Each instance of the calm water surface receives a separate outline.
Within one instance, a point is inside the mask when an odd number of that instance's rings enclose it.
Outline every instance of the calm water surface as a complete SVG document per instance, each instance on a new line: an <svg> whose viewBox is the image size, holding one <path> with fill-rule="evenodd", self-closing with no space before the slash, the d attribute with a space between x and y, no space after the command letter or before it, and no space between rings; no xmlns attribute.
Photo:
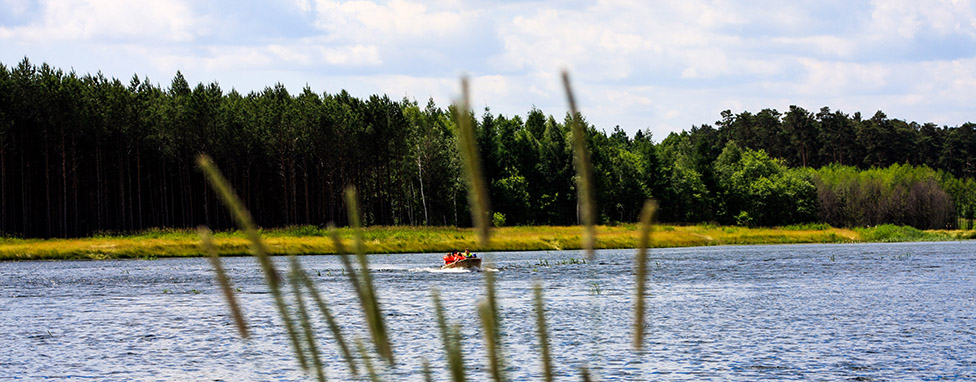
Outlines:
<svg viewBox="0 0 976 382"><path fill-rule="evenodd" d="M579 380L579 368L586 365L602 380L976 380L976 242L708 247L659 250L652 252L645 349L639 353L630 346L633 297L633 250L600 251L590 264L569 264L583 255L574 251L483 254L496 267L508 376L511 380L537 380L541 377L530 287L535 279L543 281L557 380ZM239 340L206 259L168 259L149 261L0 262L0 380L75 379L102 380L306 380L295 360L253 258L230 258L224 262L240 295L253 333L250 342ZM382 371L385 381L420 380L421 358L431 361L437 381L449 378L429 296L433 287L441 289L450 321L461 323L468 377L472 380L489 379L475 305L483 296L483 273L435 272L440 254L370 255L370 262L398 362ZM301 257L349 336L368 337L359 309L336 256ZM330 380L357 380L346 369L323 322L318 329Z"/></svg>

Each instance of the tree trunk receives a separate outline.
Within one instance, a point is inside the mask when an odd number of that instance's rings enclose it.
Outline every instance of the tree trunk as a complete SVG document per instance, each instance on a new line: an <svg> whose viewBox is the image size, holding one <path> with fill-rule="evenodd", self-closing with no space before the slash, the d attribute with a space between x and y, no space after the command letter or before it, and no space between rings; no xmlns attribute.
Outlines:
<svg viewBox="0 0 976 382"><path fill-rule="evenodd" d="M126 209L127 205L126 201L125 178L125 169L126 165L124 147L125 146L119 145L117 150L118 156L117 168L116 170L118 174L118 195L119 205L117 206L118 210L118 221L115 229L121 231L125 231L129 228L126 225Z"/></svg>
<svg viewBox="0 0 976 382"><path fill-rule="evenodd" d="M44 172L45 176L44 178L45 200L46 219L45 226L45 237L50 238L53 234L53 230L52 221L54 220L52 207L51 188L51 177L50 173L51 171L49 145L48 131L45 128L44 137L44 165L45 167Z"/></svg>
<svg viewBox="0 0 976 382"><path fill-rule="evenodd" d="M27 159L25 153L21 153L21 182L22 216L23 231L26 236L30 236L35 234L32 229L31 214L32 210L31 201L30 183L31 165L30 161Z"/></svg>
<svg viewBox="0 0 976 382"><path fill-rule="evenodd" d="M72 174L71 178L73 194L72 192L73 208L73 233L77 235L83 232L86 234L89 232L88 227L85 227L83 231L80 225L80 216L79 203L81 198L79 198L79 187L77 161L77 146L76 139L73 135L71 142L72 143L71 150L71 166Z"/></svg>
<svg viewBox="0 0 976 382"><path fill-rule="evenodd" d="M136 185L137 207L138 225L139 229L144 229L146 228L144 224L143 215L142 187L141 183L142 179L141 168L141 150L137 148L136 153Z"/></svg>
<svg viewBox="0 0 976 382"><path fill-rule="evenodd" d="M170 226L173 222L171 215L175 218L175 214L172 213L172 202L168 186L168 179L166 171L166 165L161 161L160 165L162 197L162 213L161 213L163 225Z"/></svg>
<svg viewBox="0 0 976 382"><path fill-rule="evenodd" d="M289 201L288 178L287 180L286 161L285 156L283 152L279 152L279 175L281 179L282 192L281 199L283 201L282 212L283 213L282 220L286 225L290 220L289 212L290 210Z"/></svg>
<svg viewBox="0 0 976 382"><path fill-rule="evenodd" d="M428 210L425 198L424 189L424 185L422 167L420 156L417 157L418 173L418 178L420 186L420 193L424 215L424 225L429 225L428 214Z"/></svg>
<svg viewBox="0 0 976 382"><path fill-rule="evenodd" d="M96 216L95 218L96 224L95 230L100 230L103 228L102 209L102 185L101 174L102 170L101 161L101 146L96 142L96 166L95 164L96 172Z"/></svg>
<svg viewBox="0 0 976 382"><path fill-rule="evenodd" d="M303 167L304 189L304 199L305 205L304 212L305 216L304 219L306 224L310 224L311 222L310 200L309 191L309 185L308 166L307 161Z"/></svg>
<svg viewBox="0 0 976 382"><path fill-rule="evenodd" d="M68 237L68 226L67 222L68 218L67 209L68 202L67 195L67 151L65 141L65 134L62 129L61 140L61 165L62 197L62 215L60 220L61 224L61 237Z"/></svg>
<svg viewBox="0 0 976 382"><path fill-rule="evenodd" d="M6 174L6 141L4 136L0 134L0 234L7 234L7 217L6 194L7 183Z"/></svg>

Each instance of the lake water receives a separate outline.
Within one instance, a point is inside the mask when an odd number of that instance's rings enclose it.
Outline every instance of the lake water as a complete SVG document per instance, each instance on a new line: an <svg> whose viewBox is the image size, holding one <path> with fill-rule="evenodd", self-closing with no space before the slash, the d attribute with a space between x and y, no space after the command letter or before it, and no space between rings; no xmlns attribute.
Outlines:
<svg viewBox="0 0 976 382"><path fill-rule="evenodd" d="M575 251L482 254L496 269L508 377L513 380L538 380L541 376L531 290L534 279L543 282L557 380L579 380L579 367L586 365L599 380L976 380L976 242L831 245L733 246L653 250L650 263L646 347L640 352L631 347L633 303L633 250L598 251L596 259L588 264L570 264L584 255ZM224 260L248 318L253 338L246 342L239 339L206 259L166 259L147 261L0 262L0 380L75 379L112 380L311 380L299 370L254 258L232 258ZM468 379L487 380L486 358L475 308L484 293L483 273L433 271L441 260L439 254L370 255L369 260L395 350L396 366L380 368L384 381L420 380L421 358L430 360L436 381L449 379L429 293L435 286L443 293L449 321L461 323ZM368 337L358 305L335 256L301 257L301 261L325 295L348 337ZM353 381L324 323L317 324L328 379Z"/></svg>

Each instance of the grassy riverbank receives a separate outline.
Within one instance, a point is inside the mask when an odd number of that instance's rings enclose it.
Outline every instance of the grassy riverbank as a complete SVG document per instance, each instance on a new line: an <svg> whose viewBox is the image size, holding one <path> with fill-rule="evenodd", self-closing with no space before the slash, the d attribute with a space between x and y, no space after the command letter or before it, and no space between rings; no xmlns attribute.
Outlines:
<svg viewBox="0 0 976 382"><path fill-rule="evenodd" d="M921 231L906 227L886 226L867 228L843 229L820 225L772 228L725 227L708 225L680 226L657 226L652 245L656 248L737 244L842 243L863 242L963 240L976 238L976 231ZM373 227L364 229L363 234L367 252L375 253L445 252L452 249L469 249L480 252L499 251L579 249L582 230L578 227L535 226L531 227L506 227L493 230L491 245L486 248L479 247L474 230L449 227ZM132 235L117 236L111 235L77 239L0 239L0 260L148 258L202 256L198 237L193 230L154 230ZM326 230L308 226L267 230L261 232L275 254L334 254L334 248ZM633 248L637 246L637 225L598 226L597 248ZM215 233L218 252L225 256L249 254L249 243L239 231ZM341 236L351 244L353 235L349 229L340 229Z"/></svg>

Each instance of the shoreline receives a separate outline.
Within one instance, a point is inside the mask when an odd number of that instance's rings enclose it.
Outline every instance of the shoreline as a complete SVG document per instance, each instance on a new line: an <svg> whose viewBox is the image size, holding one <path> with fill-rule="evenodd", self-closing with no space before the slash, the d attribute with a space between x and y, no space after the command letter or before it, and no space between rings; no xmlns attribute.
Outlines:
<svg viewBox="0 0 976 382"><path fill-rule="evenodd" d="M835 228L823 225L768 228L704 225L658 225L652 235L651 248L661 248L730 245L894 242L976 240L976 231L948 230L934 230L922 231L911 228L886 225L868 228ZM546 250L580 250L582 230L580 226L526 226L494 228L489 247L480 247L473 228L437 227L370 227L363 229L364 249L370 254L411 253L437 253L468 248L473 252L533 251ZM149 230L131 235L117 235L70 239L26 239L0 238L0 261L57 260L148 259L175 257L204 257L200 241L194 230L185 229ZM333 243L326 230L311 226L262 230L262 236L274 255L322 255L335 254ZM636 223L611 226L597 226L596 249L625 249L638 247L638 232ZM214 233L215 242L219 256L250 256L250 244L238 230ZM340 227L339 233L346 245L352 244L352 230Z"/></svg>

